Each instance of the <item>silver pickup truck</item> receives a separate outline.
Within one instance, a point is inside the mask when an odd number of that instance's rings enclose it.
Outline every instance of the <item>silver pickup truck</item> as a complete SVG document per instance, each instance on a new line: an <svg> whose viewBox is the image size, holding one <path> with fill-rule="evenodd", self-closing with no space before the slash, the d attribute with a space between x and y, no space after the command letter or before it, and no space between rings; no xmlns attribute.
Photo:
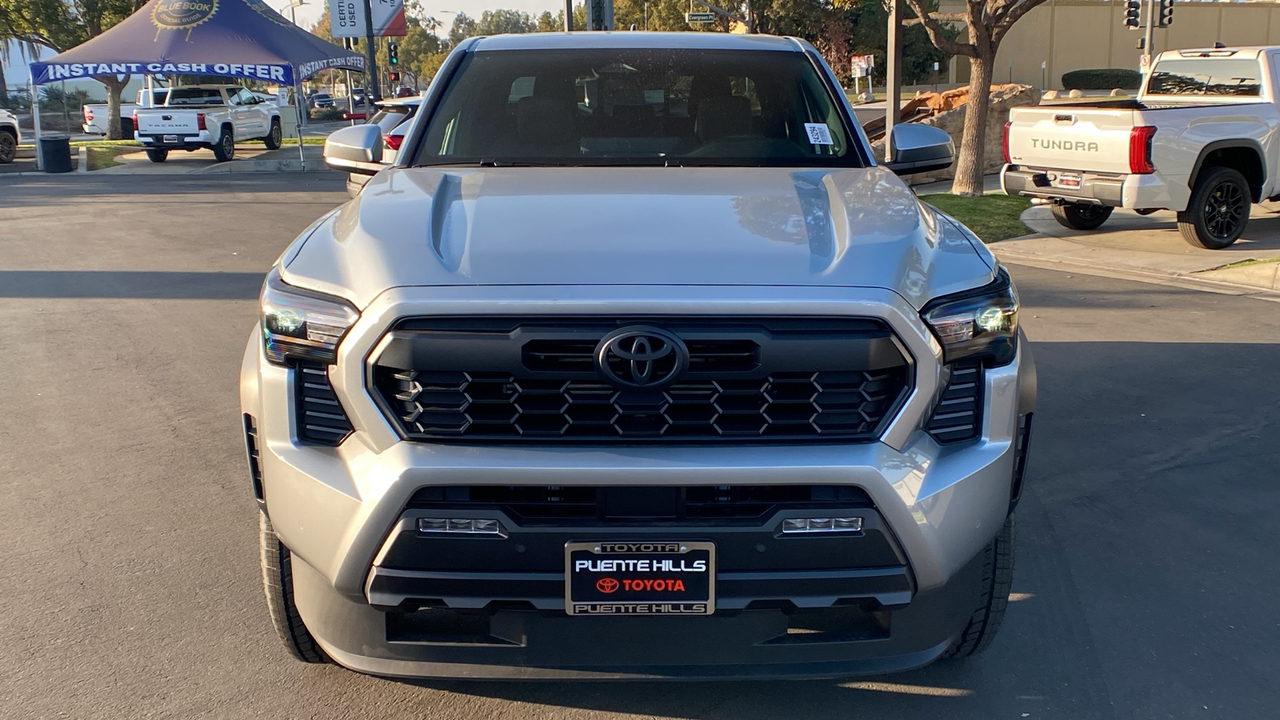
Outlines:
<svg viewBox="0 0 1280 720"><path fill-rule="evenodd" d="M466 39L446 59L390 167L382 165L383 133L376 123L341 129L325 145L331 166L374 175L360 195L305 229L268 274L241 370L241 407L252 486L259 504L262 571L273 625L293 656L380 675L536 678L666 678L880 673L978 653L991 642L1005 609L1013 571L1014 510L1021 491L1036 386L1031 350L1018 325L1018 297L1008 274L970 231L919 200L897 174L949 166L952 141L936 127L900 126L891 136L893 164L878 166L834 75L811 45L797 39L708 33L549 33Z"/></svg>
<svg viewBox="0 0 1280 720"><path fill-rule="evenodd" d="M1246 227L1252 204L1280 195L1280 112L1276 77L1280 69L1280 47L1227 48L1217 47L1164 52L1157 58L1137 99L1055 104L1012 109L1005 136L1006 162L1001 178L1006 193L1051 201L1055 218L1066 227L1088 231L1103 225L1114 208L1130 208L1144 214L1161 209L1175 210L1181 234L1194 246L1211 249L1226 248L1238 239Z"/></svg>

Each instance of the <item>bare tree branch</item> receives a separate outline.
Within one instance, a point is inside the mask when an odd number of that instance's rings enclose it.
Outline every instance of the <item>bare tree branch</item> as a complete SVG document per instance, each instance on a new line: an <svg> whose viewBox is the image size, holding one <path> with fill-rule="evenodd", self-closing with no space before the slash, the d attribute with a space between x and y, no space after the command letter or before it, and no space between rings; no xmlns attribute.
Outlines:
<svg viewBox="0 0 1280 720"><path fill-rule="evenodd" d="M975 57L978 51L975 45L968 43L963 43L950 39L946 36L944 23L926 7L923 0L903 0L916 13L918 23L924 26L931 41L936 47L944 52L954 55L961 55ZM961 19L968 19L961 16Z"/></svg>

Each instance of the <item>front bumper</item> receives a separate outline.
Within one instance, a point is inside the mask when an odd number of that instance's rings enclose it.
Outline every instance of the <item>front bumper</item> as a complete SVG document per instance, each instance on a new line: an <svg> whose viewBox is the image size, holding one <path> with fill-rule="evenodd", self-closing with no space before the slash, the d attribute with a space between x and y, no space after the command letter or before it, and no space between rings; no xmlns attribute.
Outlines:
<svg viewBox="0 0 1280 720"><path fill-rule="evenodd" d="M974 560L1002 526L1013 501L1020 421L1034 406L1034 363L1024 338L1014 363L985 371L981 438L961 445L941 445L920 428L940 388L940 349L902 299L887 292L862 304L838 298L807 303L812 314L880 315L896 328L919 368L911 396L879 442L756 446L563 446L442 445L401 441L364 388L363 362L394 317L425 313L456 314L469 303L437 299L417 307L411 302L375 301L344 342L331 381L357 431L336 448L298 443L290 370L265 363L256 331L249 340L242 370L242 410L254 418L264 503L281 540L293 553L297 607L311 632L334 659L353 669L381 675L488 677L715 677L754 675L841 675L899 670L929 663L946 649L972 612L979 572ZM851 545L846 560L821 568L798 568L790 561L772 567L718 566L717 615L707 618L569 618L564 612L562 569L532 565L512 554L510 568L418 567L394 541L413 521L408 501L422 488L441 486L741 486L785 484L859 487L871 501L867 538L878 527L884 546ZM635 539L708 539L747 558L760 545L764 557L779 552L772 536L775 516L738 537L704 527L553 528L538 541L597 540L612 533ZM530 313L575 311L552 288L547 301L526 302ZM636 300L625 311L679 307L667 291L654 289L655 300ZM501 552L528 546L534 556L535 542L512 537ZM702 302L696 311L711 315L724 309ZM760 312L740 303L738 313Z"/></svg>

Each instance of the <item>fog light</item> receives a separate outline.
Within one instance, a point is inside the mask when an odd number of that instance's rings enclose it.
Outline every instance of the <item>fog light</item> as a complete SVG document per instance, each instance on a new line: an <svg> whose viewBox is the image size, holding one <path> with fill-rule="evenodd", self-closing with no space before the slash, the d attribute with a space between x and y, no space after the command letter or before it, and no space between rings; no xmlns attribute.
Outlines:
<svg viewBox="0 0 1280 720"><path fill-rule="evenodd" d="M417 523L418 532L422 534L434 534L439 533L452 534L483 535L505 537L505 533L500 523L495 519L439 518L418 518Z"/></svg>
<svg viewBox="0 0 1280 720"><path fill-rule="evenodd" d="M863 518L859 517L844 517L842 518L801 518L785 519L782 528L782 534L828 533L833 532L862 532Z"/></svg>

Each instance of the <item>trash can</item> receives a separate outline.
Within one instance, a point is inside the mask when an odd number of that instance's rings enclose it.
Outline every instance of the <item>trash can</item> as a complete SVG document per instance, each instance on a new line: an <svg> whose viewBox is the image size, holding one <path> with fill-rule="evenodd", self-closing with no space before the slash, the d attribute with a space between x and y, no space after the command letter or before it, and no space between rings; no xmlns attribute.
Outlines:
<svg viewBox="0 0 1280 720"><path fill-rule="evenodd" d="M40 137L40 151L43 157L44 169L46 173L63 173L72 171L71 157L70 152L69 138L66 134Z"/></svg>

